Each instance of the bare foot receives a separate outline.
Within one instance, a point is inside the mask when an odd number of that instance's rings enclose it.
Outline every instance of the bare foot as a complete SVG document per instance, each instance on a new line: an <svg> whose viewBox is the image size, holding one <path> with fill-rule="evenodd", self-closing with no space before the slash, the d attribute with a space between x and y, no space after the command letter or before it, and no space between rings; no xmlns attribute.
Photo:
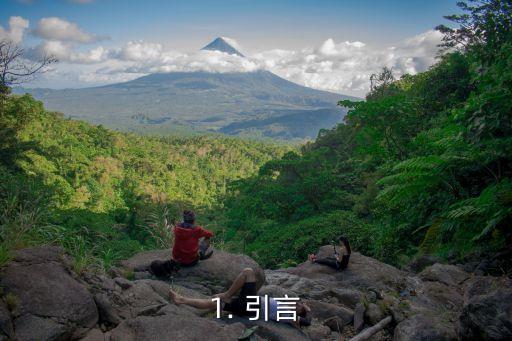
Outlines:
<svg viewBox="0 0 512 341"><path fill-rule="evenodd" d="M169 296L171 300L172 301L177 305L183 304L184 302L184 298L180 295L175 292L171 289L169 291Z"/></svg>

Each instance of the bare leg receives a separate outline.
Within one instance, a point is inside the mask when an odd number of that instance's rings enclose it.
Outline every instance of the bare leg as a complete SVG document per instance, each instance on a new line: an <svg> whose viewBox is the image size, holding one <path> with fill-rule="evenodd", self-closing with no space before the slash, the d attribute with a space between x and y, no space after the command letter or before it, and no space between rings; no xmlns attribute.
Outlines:
<svg viewBox="0 0 512 341"><path fill-rule="evenodd" d="M207 309L211 311L214 311L217 307L217 302L213 301L210 299L198 299L188 298L180 295L175 292L171 289L170 292L170 299L177 305L183 304L200 309Z"/></svg>
<svg viewBox="0 0 512 341"><path fill-rule="evenodd" d="M228 300L241 289L246 282L256 282L256 277L253 270L250 268L245 268L236 278L227 292L215 296L220 298L224 301ZM198 299L188 298L180 295L175 292L171 288L170 293L170 298L174 303L178 305L183 304L191 306L200 309L207 309L213 311L217 308L217 303L209 299Z"/></svg>
<svg viewBox="0 0 512 341"><path fill-rule="evenodd" d="M232 284L228 291L224 293L215 296L222 298L223 301L229 301L243 286L247 282L256 282L256 277L253 269L249 268L245 268L237 277Z"/></svg>

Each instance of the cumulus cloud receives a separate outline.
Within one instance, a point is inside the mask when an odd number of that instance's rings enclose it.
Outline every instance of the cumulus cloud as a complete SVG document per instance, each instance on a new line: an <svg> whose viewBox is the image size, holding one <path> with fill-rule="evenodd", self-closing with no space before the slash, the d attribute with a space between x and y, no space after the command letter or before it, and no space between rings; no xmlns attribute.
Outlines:
<svg viewBox="0 0 512 341"><path fill-rule="evenodd" d="M59 41L46 41L41 44L28 50L26 56L31 59L37 60L46 55L50 55L56 58L61 62L75 63L80 64L93 64L102 62L107 60L109 54L108 50L101 46L84 51L75 51L73 45Z"/></svg>
<svg viewBox="0 0 512 341"><path fill-rule="evenodd" d="M121 61L130 62L130 66L124 70L128 72L144 73L159 72L188 71L231 72L248 72L253 71L259 68L258 63L254 60L217 51L202 50L192 53L181 53L170 50L166 50L161 44L138 41L130 41L122 47L111 52L110 56Z"/></svg>
<svg viewBox="0 0 512 341"><path fill-rule="evenodd" d="M93 35L82 30L76 24L57 17L49 17L40 19L36 27L33 31L34 35L46 40L75 42L80 43L89 43L105 39L105 37Z"/></svg>
<svg viewBox="0 0 512 341"><path fill-rule="evenodd" d="M261 69L269 70L287 79L306 86L335 92L362 96L369 90L369 76L385 66L391 68L396 75L413 74L424 71L434 63L442 36L438 31L428 31L386 48L379 48L357 41L336 42L329 38L315 48L306 48L299 50L274 49L257 53L250 57L246 58L215 51L200 51L193 53L180 53L167 50L161 44L138 41L130 42L110 53L110 58L125 62L122 66L117 65L108 72L103 72L99 78L105 79L107 75L122 74L124 78L133 73L138 75L157 72L194 71L223 72L249 72ZM236 42L228 42L237 45Z"/></svg>
<svg viewBox="0 0 512 341"><path fill-rule="evenodd" d="M0 40L7 40L11 41L15 43L20 43L22 40L25 32L29 26L29 21L19 16L12 16L9 20L9 27L7 30L0 26Z"/></svg>
<svg viewBox="0 0 512 341"><path fill-rule="evenodd" d="M191 53L185 53L174 51L157 42L137 41L130 41L121 46L107 49L101 46L87 50L77 47L78 42L89 40L88 35L75 26L76 30L46 36L54 39L47 39L31 51L34 55L38 53L52 54L62 61L68 63L93 65L95 67L85 72L78 67L77 76L78 81L94 84L102 84L129 80L146 74L160 72L198 71L217 72L248 72L264 69L275 73L284 78L306 86L350 95L363 96L369 89L369 78L371 74L379 71L385 66L391 68L395 75L412 74L424 71L434 64L442 34L436 31L428 31L405 40L387 48L372 46L359 41L347 41L337 42L332 39L327 39L316 46L297 50L275 49L260 52L248 57L242 57L216 51L199 51ZM223 38L238 50L240 45L228 38Z"/></svg>
<svg viewBox="0 0 512 341"><path fill-rule="evenodd" d="M337 43L332 39L327 39L317 48L304 49L299 51L283 50L279 49L262 52L252 56L266 68L285 78L310 87L343 93L362 95L369 90L369 76L386 66L392 69L397 77L407 73L412 74L424 71L435 62L438 49L437 45L441 42L442 34L432 30L413 37L388 48L376 48L357 41L353 42L346 41Z"/></svg>

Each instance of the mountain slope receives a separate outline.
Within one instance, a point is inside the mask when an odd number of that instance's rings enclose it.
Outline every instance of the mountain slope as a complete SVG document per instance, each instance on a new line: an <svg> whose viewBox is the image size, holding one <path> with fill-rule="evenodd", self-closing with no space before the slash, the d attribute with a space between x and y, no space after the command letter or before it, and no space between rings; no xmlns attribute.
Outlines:
<svg viewBox="0 0 512 341"><path fill-rule="evenodd" d="M237 50L226 41L225 38L219 37L201 49L202 50L207 50L224 52L225 53L237 55L241 57L245 56Z"/></svg>
<svg viewBox="0 0 512 341"><path fill-rule="evenodd" d="M177 130L216 131L233 134L287 138L295 138L316 137L318 129L332 127L334 123L341 121L346 111L336 105L338 101L350 97L305 87L284 79L268 71L260 70L252 72L217 73L213 72L179 72L151 74L128 82L90 88L57 90L47 89L16 89L17 92L28 92L44 102L48 109L62 112L68 116L117 129L158 133L166 133ZM243 56L222 38L218 38L202 49ZM279 134L265 126L275 120L279 121ZM297 129L292 126L311 124L314 129ZM233 123L237 128L233 129Z"/></svg>

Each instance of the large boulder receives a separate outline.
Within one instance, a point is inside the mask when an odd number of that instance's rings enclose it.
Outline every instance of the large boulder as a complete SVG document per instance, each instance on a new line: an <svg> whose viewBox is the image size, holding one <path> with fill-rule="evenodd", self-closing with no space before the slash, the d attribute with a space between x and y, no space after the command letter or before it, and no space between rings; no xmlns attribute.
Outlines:
<svg viewBox="0 0 512 341"><path fill-rule="evenodd" d="M1 300L0 301L0 340L2 340L2 337L9 339L14 339L14 329L10 314L10 310L9 312L7 305Z"/></svg>
<svg viewBox="0 0 512 341"><path fill-rule="evenodd" d="M185 315L181 314L166 314L158 316L141 316L124 321L116 328L112 330L110 340L113 341L138 341L183 340L198 341L209 340L214 341L237 340L245 328L242 324L238 323L234 324L222 324L211 320L199 318L192 315Z"/></svg>
<svg viewBox="0 0 512 341"><path fill-rule="evenodd" d="M457 338L453 324L442 319L442 317L425 314L418 314L399 323L394 330L394 341L448 341L457 340Z"/></svg>
<svg viewBox="0 0 512 341"><path fill-rule="evenodd" d="M297 267L286 269L289 273L310 279L322 279L326 281L335 281L339 283L343 283L343 287L356 287L360 289L364 289L375 288L380 290L395 289L403 286L404 280L406 273L392 266L363 255L354 251L351 255L348 267L343 271L338 271L327 266L314 263L308 261L298 265ZM321 247L317 255L318 258L334 254L330 245Z"/></svg>
<svg viewBox="0 0 512 341"><path fill-rule="evenodd" d="M185 286L193 283L207 289L202 292L208 294L212 294L216 293L215 291L227 289L244 268L251 268L255 271L257 280L257 290L265 283L265 274L259 265L252 259L246 255L234 254L218 250L214 250L213 256L208 259L199 262L197 265L189 267L182 267L174 277L174 282ZM147 271L152 261L168 259L171 252L170 250L159 250L155 251L149 251L140 253L121 263L124 267L137 272L142 272ZM199 286L195 288L201 289Z"/></svg>
<svg viewBox="0 0 512 341"><path fill-rule="evenodd" d="M220 322L227 324L243 324L247 328L252 328L257 326L255 333L256 335L265 340L280 341L296 340L298 341L310 339L307 333L303 330L299 330L285 323L280 323L273 321L266 321L262 320L252 321L246 318L243 318L236 316L229 317L223 316Z"/></svg>
<svg viewBox="0 0 512 341"><path fill-rule="evenodd" d="M305 302L311 309L311 316L316 319L323 323L324 321L333 317L338 317L340 323L341 321L340 327L347 325L352 323L354 316L354 311L344 307L337 305L329 303L319 301L311 300L306 300Z"/></svg>
<svg viewBox="0 0 512 341"><path fill-rule="evenodd" d="M92 296L84 285L74 278L68 266L69 262L61 248L48 246L26 249L16 252L12 261L2 268L0 282L4 294L11 302L11 312L16 338L20 340L38 340L76 338L84 334L95 325L98 319L98 312Z"/></svg>
<svg viewBox="0 0 512 341"><path fill-rule="evenodd" d="M459 318L459 335L461 339L470 340L508 340L512 339L512 281L507 278L499 278L478 276L468 281L465 286L464 306L461 314Z"/></svg>
<svg viewBox="0 0 512 341"><path fill-rule="evenodd" d="M405 270L411 272L418 273L422 271L427 267L440 262L441 260L440 258L432 255L425 254L415 257L405 268Z"/></svg>
<svg viewBox="0 0 512 341"><path fill-rule="evenodd" d="M424 269L420 274L420 278L424 281L435 281L443 283L449 286L459 287L464 281L470 277L470 275L458 267L454 265L437 263Z"/></svg>

